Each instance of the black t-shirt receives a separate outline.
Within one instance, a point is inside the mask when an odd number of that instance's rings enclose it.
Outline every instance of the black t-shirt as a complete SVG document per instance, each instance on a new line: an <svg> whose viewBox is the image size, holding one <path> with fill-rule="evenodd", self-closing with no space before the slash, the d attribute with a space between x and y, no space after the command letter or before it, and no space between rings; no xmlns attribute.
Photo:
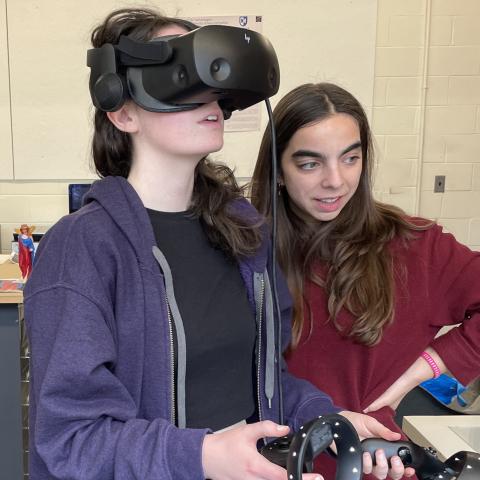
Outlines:
<svg viewBox="0 0 480 480"><path fill-rule="evenodd" d="M255 319L247 297L246 291L237 263L227 257L225 253L211 245L199 219L188 212L161 212L148 209L158 246L165 256L172 272L175 296L184 326L186 341L186 423L188 428L208 428L218 430L251 416L255 410L255 401L253 372L256 331Z"/></svg>

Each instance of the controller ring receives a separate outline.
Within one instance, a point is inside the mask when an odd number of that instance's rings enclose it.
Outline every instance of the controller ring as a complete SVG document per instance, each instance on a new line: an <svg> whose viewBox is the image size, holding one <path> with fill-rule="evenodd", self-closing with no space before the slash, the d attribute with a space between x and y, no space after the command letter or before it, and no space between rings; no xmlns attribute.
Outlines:
<svg viewBox="0 0 480 480"><path fill-rule="evenodd" d="M363 465L361 444L358 436L352 424L343 416L336 414L322 416L309 422L300 428L299 432L294 435L287 460L287 468L288 480L301 480L304 464L313 463L314 458L328 447L332 440L335 442L338 451L337 460L336 480L361 480Z"/></svg>

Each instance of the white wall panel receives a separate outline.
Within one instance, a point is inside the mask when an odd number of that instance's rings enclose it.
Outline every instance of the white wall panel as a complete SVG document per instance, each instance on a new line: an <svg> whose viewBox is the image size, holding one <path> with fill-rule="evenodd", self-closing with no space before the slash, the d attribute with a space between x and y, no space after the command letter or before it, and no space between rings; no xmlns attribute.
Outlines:
<svg viewBox="0 0 480 480"><path fill-rule="evenodd" d="M88 71L85 62L89 31L110 9L128 5L137 5L139 1L87 0L7 0L9 13L10 59L12 86L12 104L15 174L15 179L78 179L89 178L90 99L88 93ZM363 0L355 2L348 0L303 0L299 3L288 0L246 0L240 3L232 0L219 1L209 0L184 0L160 2L143 2L143 4L158 5L169 15L187 16L210 15L263 15L263 31L271 40L277 52L281 68L281 89L273 104L284 93L303 82L331 81L339 83L353 91L370 111L372 105L374 69L377 0ZM216 157L236 168L239 178L251 175L261 136L260 132L227 133L224 150ZM266 125L266 111L262 121Z"/></svg>

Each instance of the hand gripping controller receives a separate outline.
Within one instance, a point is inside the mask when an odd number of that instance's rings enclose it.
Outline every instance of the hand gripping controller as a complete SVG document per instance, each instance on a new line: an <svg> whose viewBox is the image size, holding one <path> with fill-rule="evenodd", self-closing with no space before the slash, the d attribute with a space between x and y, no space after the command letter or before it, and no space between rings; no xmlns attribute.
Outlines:
<svg viewBox="0 0 480 480"><path fill-rule="evenodd" d="M421 480L476 480L480 479L480 453L462 451L453 455L444 462L439 459L433 449L421 447L409 441L404 441L390 442L380 439L364 439L361 444L362 450L371 454L374 460L374 452L380 448L384 450L385 454L388 459L395 455L399 456L405 466L409 466L415 468L417 477Z"/></svg>
<svg viewBox="0 0 480 480"><path fill-rule="evenodd" d="M261 450L262 455L271 461L287 469L289 480L301 480L303 473L309 473L313 471L313 460L333 442L335 442L338 457L337 461L336 480L360 480L362 475L362 454L361 445L357 434L351 423L343 416L336 414L322 416L307 423L299 429L298 433L278 438L264 446Z"/></svg>
<svg viewBox="0 0 480 480"><path fill-rule="evenodd" d="M263 447L260 452L269 460L287 469L289 480L300 480L303 473L311 473L313 469L313 460L334 441L338 451L336 480L360 480L362 473L362 452L369 452L375 462L375 451L382 448L388 460L395 455L399 456L405 466L409 466L415 469L417 477L421 480L480 480L480 453L462 451L453 455L444 462L439 459L433 449L421 447L409 441L390 442L382 439L374 438L364 440L360 443L356 432L350 422L340 415L333 414L317 418L302 426L297 433L276 439Z"/></svg>

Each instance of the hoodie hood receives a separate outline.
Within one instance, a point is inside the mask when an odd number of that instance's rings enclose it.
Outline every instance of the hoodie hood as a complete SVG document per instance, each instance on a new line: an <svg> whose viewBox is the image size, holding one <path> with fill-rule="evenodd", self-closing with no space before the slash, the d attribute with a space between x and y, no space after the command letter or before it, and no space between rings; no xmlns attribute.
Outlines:
<svg viewBox="0 0 480 480"><path fill-rule="evenodd" d="M109 176L93 183L91 188L84 197L84 204L87 205L95 202L100 205L124 234L134 249L140 261L145 265L152 264L152 246L156 244L153 231L149 217L145 207L136 191L124 177L114 176Z"/></svg>
<svg viewBox="0 0 480 480"><path fill-rule="evenodd" d="M152 264L152 246L156 245L153 229L146 209L136 191L124 177L114 176L109 176L93 183L91 188L84 197L84 205L97 201L126 236L137 253L138 258L145 264ZM263 272L266 266L269 247L268 242L268 229L265 223L263 230L263 241L256 255L249 257L244 257L240 259L244 266L256 272ZM238 199L230 207L233 214L252 219L252 223L261 222L261 217L254 207L245 199Z"/></svg>

